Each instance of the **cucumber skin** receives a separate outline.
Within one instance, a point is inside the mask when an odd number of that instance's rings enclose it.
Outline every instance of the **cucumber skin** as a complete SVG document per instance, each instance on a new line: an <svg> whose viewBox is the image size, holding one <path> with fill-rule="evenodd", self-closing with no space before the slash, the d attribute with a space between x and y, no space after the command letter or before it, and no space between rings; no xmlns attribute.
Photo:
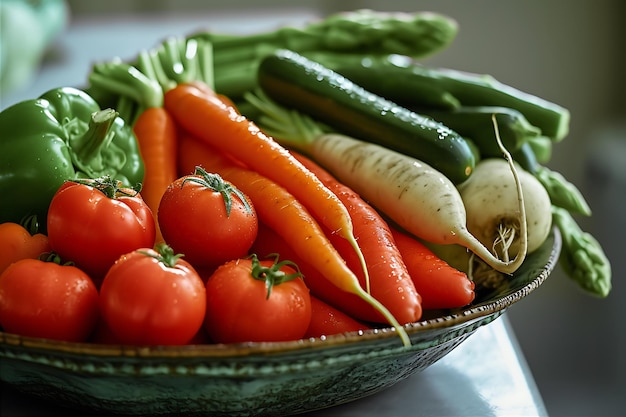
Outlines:
<svg viewBox="0 0 626 417"><path fill-rule="evenodd" d="M550 138L554 141L559 141L566 137L569 132L570 114L569 110L555 103L517 89L501 82L489 75L444 68L426 67L408 56L390 55L386 57L370 57L366 59L339 59L329 60L329 67L366 88L408 107L431 106L430 101L446 93L455 99L463 106L496 106L507 107L520 111L531 124L541 129L541 134ZM384 79L385 83L377 83L376 79Z"/></svg>
<svg viewBox="0 0 626 417"><path fill-rule="evenodd" d="M302 55L344 76L369 91L410 109L414 107L423 107L441 110L451 110L461 107L459 100L431 79L419 76L413 76L411 68L404 64L405 59L413 59L403 55L390 55L376 56L369 54L341 54L315 51L311 52L305 51ZM396 60L400 61L397 65Z"/></svg>
<svg viewBox="0 0 626 417"><path fill-rule="evenodd" d="M430 117L448 126L460 134L471 139L480 150L483 157L497 157L503 155L496 139L492 116L495 115L498 126L499 135L505 148L510 152L518 151L529 139L540 136L540 129L531 125L519 111L507 107L491 106L474 106L470 107L461 107L451 110L435 110L426 108L412 109L419 113Z"/></svg>
<svg viewBox="0 0 626 417"><path fill-rule="evenodd" d="M280 50L261 61L258 73L259 86L273 99L281 104L301 111L347 135L384 146L415 158L433 167L449 178L453 183L458 184L466 180L472 173L476 162L471 148L464 138L444 125L424 116L420 115L366 90L333 71L292 51Z"/></svg>
<svg viewBox="0 0 626 417"><path fill-rule="evenodd" d="M528 142L526 142L517 150L511 153L514 160L525 170L536 176L540 169L540 165L536 158L535 154L532 148Z"/></svg>

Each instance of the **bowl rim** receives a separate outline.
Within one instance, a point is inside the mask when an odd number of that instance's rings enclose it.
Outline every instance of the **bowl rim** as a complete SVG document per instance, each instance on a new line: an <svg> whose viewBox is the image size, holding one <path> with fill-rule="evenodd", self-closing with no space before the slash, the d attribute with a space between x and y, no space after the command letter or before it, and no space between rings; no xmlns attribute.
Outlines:
<svg viewBox="0 0 626 417"><path fill-rule="evenodd" d="M250 342L226 344L194 344L174 346L138 346L84 342L79 343L24 336L0 331L0 358L3 347L20 348L59 354L76 354L97 357L179 358L190 357L207 358L212 357L219 358L251 356L256 354L267 355L342 346L360 343L366 341L378 341L393 338L397 339L399 347L402 343L394 327L382 327L367 330L281 342ZM537 269L535 278L521 287L509 292L505 295L496 299L484 301L457 309L449 310L444 315L403 325L409 337L428 331L433 331L467 325L493 315L499 316L510 306L525 297L540 286L548 277L555 267L559 257L562 243L562 237L557 227L553 227L548 239L552 241L547 262Z"/></svg>

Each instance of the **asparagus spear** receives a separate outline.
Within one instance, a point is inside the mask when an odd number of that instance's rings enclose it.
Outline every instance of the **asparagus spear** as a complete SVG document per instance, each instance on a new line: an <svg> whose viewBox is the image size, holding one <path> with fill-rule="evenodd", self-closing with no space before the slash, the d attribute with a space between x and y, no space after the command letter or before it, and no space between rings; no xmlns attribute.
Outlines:
<svg viewBox="0 0 626 417"><path fill-rule="evenodd" d="M297 52L312 51L358 52L375 54L396 53L416 57L427 56L447 47L456 36L458 29L457 22L446 16L432 12L398 13L380 12L364 9L338 13L307 25L301 28L289 26L282 27L274 31L250 35L226 35L210 32L201 32L188 36L192 39L201 39L212 43L214 47L214 59L217 67L233 62L237 64L250 60L260 59L259 51L263 52L263 46L269 46L274 49L290 49Z"/></svg>
<svg viewBox="0 0 626 417"><path fill-rule="evenodd" d="M202 32L190 35L189 39L202 40L213 44L215 72L215 90L236 100L242 97L245 92L253 90L256 86L256 69L261 59L278 49L289 49L299 53L312 52L377 55L382 54L401 54L417 58L431 55L447 47L454 39L458 31L457 22L446 16L430 12L402 13L389 13L366 10L359 10L351 12L342 12L305 26L301 28L286 26L271 32L249 35L226 35L209 32Z"/></svg>
<svg viewBox="0 0 626 417"><path fill-rule="evenodd" d="M582 194L576 186L570 182L560 173L552 170L544 166L540 166L534 173L535 177L540 181L549 194L553 205L563 208L572 213L579 214L586 216L591 216L591 209Z"/></svg>
<svg viewBox="0 0 626 417"><path fill-rule="evenodd" d="M559 260L560 265L566 274L584 290L589 293L601 297L606 297L611 289L611 265L598 241L589 233L582 230L568 211L553 205L552 211L553 215L553 223L561 232L563 245Z"/></svg>

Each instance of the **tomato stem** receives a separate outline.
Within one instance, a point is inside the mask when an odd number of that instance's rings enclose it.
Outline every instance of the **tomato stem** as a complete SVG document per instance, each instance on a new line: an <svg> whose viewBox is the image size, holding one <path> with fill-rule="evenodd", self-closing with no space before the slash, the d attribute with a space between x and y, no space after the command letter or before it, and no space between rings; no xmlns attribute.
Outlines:
<svg viewBox="0 0 626 417"><path fill-rule="evenodd" d="M154 251L148 251L140 250L139 252L145 255L153 258L162 263L168 267L173 268L175 267L179 259L185 255L181 254L176 254L170 246L163 242L162 242L154 246Z"/></svg>
<svg viewBox="0 0 626 417"><path fill-rule="evenodd" d="M109 198L114 199L119 196L134 197L140 192L141 184L138 184L132 188L121 187L121 182L107 175L97 178L80 178L71 180L72 182L93 187L100 191Z"/></svg>
<svg viewBox="0 0 626 417"><path fill-rule="evenodd" d="M38 258L40 260L44 262L49 262L54 263L58 265L65 266L75 266L75 263L72 261L64 261L58 253L52 251L50 252L46 252L41 254Z"/></svg>
<svg viewBox="0 0 626 417"><path fill-rule="evenodd" d="M37 215L27 215L21 219L20 224L28 231L31 236L36 234L39 233L40 229L40 224Z"/></svg>
<svg viewBox="0 0 626 417"><path fill-rule="evenodd" d="M204 186L215 192L219 192L224 200L227 216L229 218L232 207L232 194L235 194L242 202L248 214L253 214L252 209L244 193L230 183L226 182L219 174L213 173L209 173L200 166L195 167L194 175L186 177L182 183L181 186L188 182L194 182Z"/></svg>
<svg viewBox="0 0 626 417"><path fill-rule="evenodd" d="M268 267L261 264L256 254L252 254L250 257L252 261L251 275L255 279L265 281L267 292L266 299L269 299L273 286L283 283L302 276L302 274L297 266L293 261L285 260L278 262L278 254L269 254L268 256L274 256L274 261L272 265ZM291 266L298 271L294 273L288 274L280 269L285 266Z"/></svg>

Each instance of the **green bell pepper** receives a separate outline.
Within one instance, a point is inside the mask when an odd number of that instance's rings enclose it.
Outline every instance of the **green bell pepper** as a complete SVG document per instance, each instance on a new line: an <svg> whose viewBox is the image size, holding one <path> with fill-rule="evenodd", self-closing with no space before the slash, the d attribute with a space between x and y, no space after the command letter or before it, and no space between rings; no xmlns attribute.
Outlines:
<svg viewBox="0 0 626 417"><path fill-rule="evenodd" d="M0 112L0 222L12 221L18 222L26 216L36 215L40 223L44 226L49 204L54 194L64 181L79 178L96 178L107 175L130 187L136 186L143 181L144 167L136 138L131 127L112 109L101 110L96 101L84 91L69 87L62 87L47 92L38 98L20 102Z"/></svg>

